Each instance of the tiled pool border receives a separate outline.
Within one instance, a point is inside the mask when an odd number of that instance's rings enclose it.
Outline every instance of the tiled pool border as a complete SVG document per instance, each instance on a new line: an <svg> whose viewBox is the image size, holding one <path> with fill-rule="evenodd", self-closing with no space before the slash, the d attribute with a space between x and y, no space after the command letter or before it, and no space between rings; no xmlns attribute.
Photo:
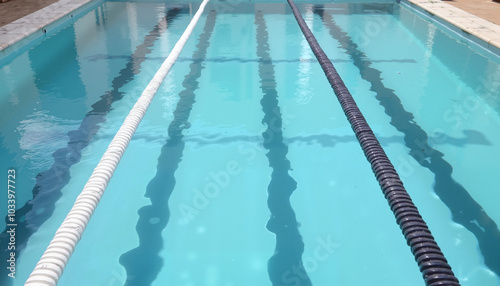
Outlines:
<svg viewBox="0 0 500 286"><path fill-rule="evenodd" d="M66 21L71 21L82 13L86 12L105 0L61 0L46 7L4 26L0 27L0 61L10 55L18 52L27 44L35 40L41 40Z"/></svg>
<svg viewBox="0 0 500 286"><path fill-rule="evenodd" d="M91 9L93 5L85 5L94 2L97 4L105 0L61 0L44 8L4 26L0 27L0 60L14 53L26 44L37 39L43 39L51 30L66 21L72 21L73 17L85 10ZM478 17L446 3L440 0L403 0L404 4L408 5L416 10L424 13L432 19L448 27L453 31L474 42L489 51L500 56L500 26Z"/></svg>
<svg viewBox="0 0 500 286"><path fill-rule="evenodd" d="M476 16L458 8L439 0L403 0L403 3L422 13L431 19L447 27L454 32L471 41L477 44L486 50L500 56L500 26Z"/></svg>

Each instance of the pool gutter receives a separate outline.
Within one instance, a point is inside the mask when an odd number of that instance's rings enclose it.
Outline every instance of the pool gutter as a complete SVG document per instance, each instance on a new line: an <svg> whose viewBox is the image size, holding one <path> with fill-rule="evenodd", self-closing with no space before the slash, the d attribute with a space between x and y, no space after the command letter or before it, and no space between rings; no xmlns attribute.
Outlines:
<svg viewBox="0 0 500 286"><path fill-rule="evenodd" d="M500 26L446 3L445 1L435 0L403 0L402 3L407 5L420 12L437 22L449 28L454 32L475 43L487 50L499 56L500 56Z"/></svg>

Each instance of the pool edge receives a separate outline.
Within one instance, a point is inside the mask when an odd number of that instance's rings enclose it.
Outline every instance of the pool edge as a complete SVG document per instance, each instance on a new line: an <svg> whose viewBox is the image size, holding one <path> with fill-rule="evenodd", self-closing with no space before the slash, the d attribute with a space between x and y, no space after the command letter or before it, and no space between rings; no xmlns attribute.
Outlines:
<svg viewBox="0 0 500 286"><path fill-rule="evenodd" d="M435 0L404 0L401 2L418 11L425 13L428 17L445 26L461 36L477 44L488 51L500 56L500 26L474 15L459 8L453 6L443 1Z"/></svg>
<svg viewBox="0 0 500 286"><path fill-rule="evenodd" d="M63 22L72 20L75 14L83 11L91 2L98 3L104 0L61 0L8 24L0 27L0 61L16 52L22 46L27 44L40 37L44 37L48 32L53 30Z"/></svg>

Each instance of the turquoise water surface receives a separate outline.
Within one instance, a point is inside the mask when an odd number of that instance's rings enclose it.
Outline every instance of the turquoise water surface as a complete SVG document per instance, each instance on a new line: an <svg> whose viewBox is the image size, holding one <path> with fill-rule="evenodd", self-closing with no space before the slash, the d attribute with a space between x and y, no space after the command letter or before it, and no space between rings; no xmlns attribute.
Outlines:
<svg viewBox="0 0 500 286"><path fill-rule="evenodd" d="M173 69L164 81L130 144L84 234L62 276L59 285L223 285L424 285L419 269L338 102L286 3L215 2L209 3ZM500 141L500 58L423 17L403 3L318 3L298 3L303 16L345 82L388 155L462 285L479 286L500 285L500 219L498 178ZM0 285L23 285L128 113L197 10L200 3L104 2L75 20L65 24L19 53L0 60L0 145L2 181L6 186L8 169L16 171L16 278L8 278L9 270L2 264ZM7 224L1 223L2 263L9 259ZM7 218L7 194L0 199L0 209Z"/></svg>

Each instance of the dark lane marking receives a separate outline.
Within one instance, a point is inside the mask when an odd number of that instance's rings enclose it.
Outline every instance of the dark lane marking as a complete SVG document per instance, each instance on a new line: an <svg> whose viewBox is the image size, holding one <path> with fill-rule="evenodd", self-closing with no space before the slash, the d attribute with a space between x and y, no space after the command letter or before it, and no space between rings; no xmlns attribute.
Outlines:
<svg viewBox="0 0 500 286"><path fill-rule="evenodd" d="M265 115L261 123L267 124L267 130L262 134L264 138L264 146L268 151L267 156L272 172L271 180L268 189L268 206L272 215L267 224L267 229L276 235L276 246L274 255L269 259L268 268L270 279L275 286L282 285L312 285L303 265L302 256L304 249L304 244L298 229L298 225L294 211L290 203L290 197L297 186L296 181L287 173L291 168L289 161L286 157L289 147L283 142L282 125L282 117L278 102L274 65L271 60L269 52L268 34L265 20L261 12L256 12L255 17L255 23L257 27L257 56L264 61L259 61L259 75L261 79L260 84L263 94L261 102L262 108Z"/></svg>
<svg viewBox="0 0 500 286"><path fill-rule="evenodd" d="M143 207L138 211L139 217L136 228L139 238L139 246L121 255L119 261L125 267L127 274L127 280L125 285L147 286L152 284L163 266L163 261L159 254L163 247L162 231L166 228L170 215L168 202L176 184L175 173L182 158L185 144L183 140L183 130L190 127L189 118L195 99L195 92L198 88L199 84L198 80L204 67L202 63L207 51L216 20L216 13L213 11L208 14L203 32L200 36L193 57L201 60L190 64L190 72L186 75L182 84L185 89L178 94L180 98L174 112L174 118L167 129L169 137L162 148L158 159L157 172L155 176L149 183L146 189L145 197L150 198L152 204Z"/></svg>

